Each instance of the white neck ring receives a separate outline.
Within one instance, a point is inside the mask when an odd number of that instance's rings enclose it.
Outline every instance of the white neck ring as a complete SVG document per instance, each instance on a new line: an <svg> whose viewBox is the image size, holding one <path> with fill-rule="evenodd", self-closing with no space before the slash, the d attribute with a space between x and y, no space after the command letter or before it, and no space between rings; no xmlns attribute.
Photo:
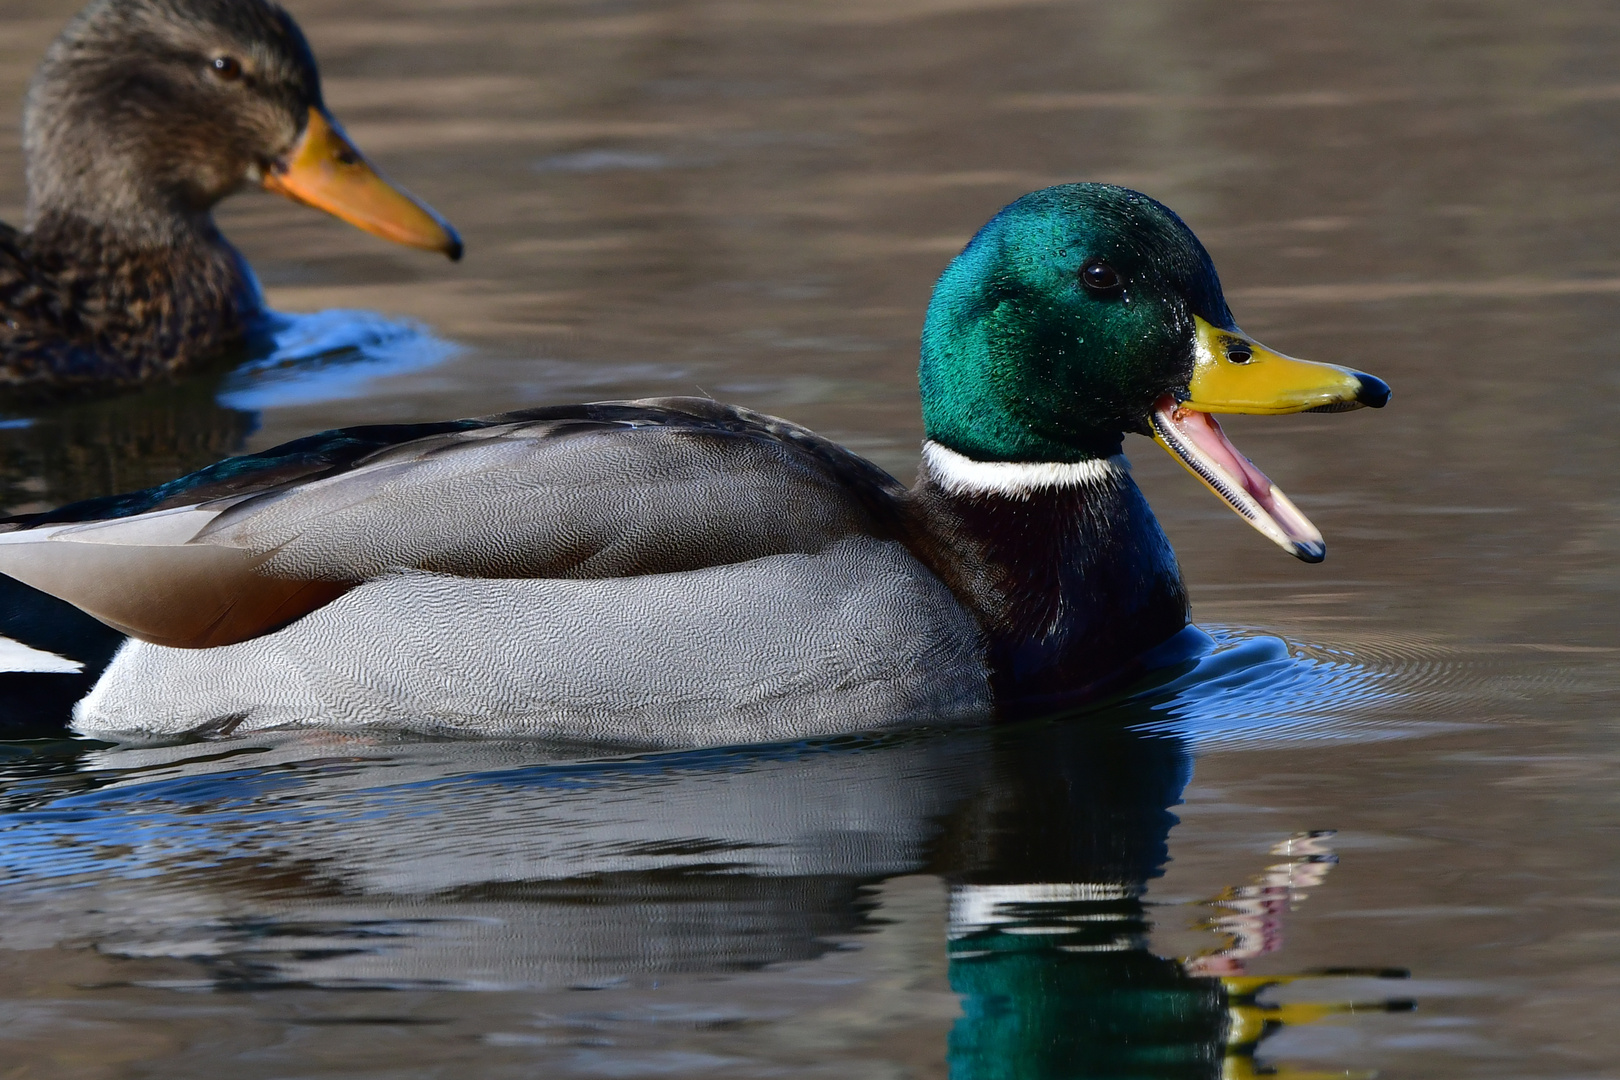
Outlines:
<svg viewBox="0 0 1620 1080"><path fill-rule="evenodd" d="M1129 463L1123 455L1077 462L988 462L972 459L929 439L923 446L923 464L930 478L948 494L994 494L1015 498L1029 498L1034 492L1045 489L1115 484L1129 473Z"/></svg>

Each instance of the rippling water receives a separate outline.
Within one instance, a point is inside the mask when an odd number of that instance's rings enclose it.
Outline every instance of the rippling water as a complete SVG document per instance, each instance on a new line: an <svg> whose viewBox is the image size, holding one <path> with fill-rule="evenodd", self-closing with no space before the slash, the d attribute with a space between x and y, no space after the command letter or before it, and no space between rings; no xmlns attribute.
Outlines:
<svg viewBox="0 0 1620 1080"><path fill-rule="evenodd" d="M941 1052L960 1076L1068 1075L1076 1061L1111 1061L1109 1075L1206 1075L1221 1062L1246 1062L1268 1021L1301 1022L1255 993L1278 978L1246 982L1248 964L1279 949L1288 912L1336 861L1331 834L1276 832L1244 877L1192 904L1155 895L1195 747L1208 740L1379 739L1420 736L1434 725L1400 718L1406 693L1348 656L1314 656L1271 637L1221 633L1183 675L1082 717L999 730L921 732L720 750L597 758L520 743L394 741L313 734L143 749L18 744L7 763L0 841L0 940L30 951L90 946L112 976L103 992L291 993L301 1002L371 990L432 998L463 990L520 997L541 1010L514 1031L480 1027L485 1044L524 1048L554 1069L574 1068L620 1042L579 1033L579 1014L610 1017L664 1067L686 1070L664 1027L725 1046L753 1025L795 1026L803 1009L849 1008L883 989L865 957L897 917L939 927L934 956L892 976L913 981L944 967L944 984L910 993L936 1024L951 991L964 999ZM1155 925L1205 921L1209 940L1185 958L1154 949ZM1310 980L1330 1004L1355 993L1346 976L1381 982L1402 972L1360 969ZM1253 1013L1257 1030L1245 1042L1229 1023L1232 1011ZM1337 692L1342 707L1328 720L1316 703ZM695 1072L736 1055L705 1050ZM1406 1000L1376 984L1379 1007ZM787 997L761 1009L755 993ZM581 989L606 1000L573 1003ZM903 996L891 1009L923 1009Z"/></svg>
<svg viewBox="0 0 1620 1080"><path fill-rule="evenodd" d="M207 462L338 424L433 419L585 398L705 392L813 425L906 476L916 460L915 339L933 277L980 223L1023 190L1082 177L1133 184L1178 208L1212 251L1242 326L1282 351L1369 369L1394 385L1391 408L1342 416L1236 419L1227 429L1327 534L1329 562L1310 568L1281 557L1145 441L1126 449L1182 559L1206 641L1151 683L1082 713L1023 726L631 757L568 747L303 734L133 749L48 739L0 747L0 1076L959 1077L1344 1075L1588 1078L1614 1074L1620 1052L1615 687L1620 672L1615 325L1620 296L1620 198L1615 189L1620 14L1601 2L1102 0L576 0L517 5L449 0L299 0L332 106L361 147L462 229L469 255L457 265L383 243L269 196L235 198L219 217L259 271L278 316L243 356L180 385L0 416L0 506L14 512L158 482ZM1 5L0 107L14 109L33 64L76 0ZM0 138L0 218L22 216L17 142Z"/></svg>

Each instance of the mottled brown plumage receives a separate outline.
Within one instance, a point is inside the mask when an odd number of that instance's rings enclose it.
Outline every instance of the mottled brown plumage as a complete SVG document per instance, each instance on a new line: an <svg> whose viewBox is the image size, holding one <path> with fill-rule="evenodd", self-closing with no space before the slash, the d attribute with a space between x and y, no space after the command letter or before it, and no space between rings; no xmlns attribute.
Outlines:
<svg viewBox="0 0 1620 1080"><path fill-rule="evenodd" d="M47 233L20 233L6 226L0 234L0 307L5 320L0 330L0 388L37 394L65 392L83 388L131 386L186 369L240 344L249 321L260 312L258 291L249 268L214 229L209 236L183 236L175 246L156 248L126 243L79 222L66 222Z"/></svg>
<svg viewBox="0 0 1620 1080"><path fill-rule="evenodd" d="M249 267L216 228L210 211L220 200L250 181L285 180L291 157L324 113L318 74L308 44L290 16L268 0L95 0L52 43L29 89L24 119L28 190L26 231L0 225L0 392L47 394L93 387L125 387L182 371L237 346L261 308L260 292ZM284 184L277 189L353 220L349 208L307 197Z"/></svg>

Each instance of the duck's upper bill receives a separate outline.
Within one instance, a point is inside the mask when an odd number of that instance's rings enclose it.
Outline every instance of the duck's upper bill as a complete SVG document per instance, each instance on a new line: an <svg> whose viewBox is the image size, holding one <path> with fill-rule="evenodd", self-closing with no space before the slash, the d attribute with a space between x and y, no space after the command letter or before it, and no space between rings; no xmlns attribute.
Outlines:
<svg viewBox="0 0 1620 1080"><path fill-rule="evenodd" d="M1227 437L1211 413L1281 414L1312 411L1341 411L1364 407L1380 408L1389 400L1389 387L1378 378L1347 368L1288 357L1268 349L1236 331L1222 330L1197 317L1194 371L1184 398L1166 394L1156 405L1150 420L1155 440L1256 529L1304 562L1319 562L1326 556L1322 534L1304 515Z"/></svg>
<svg viewBox="0 0 1620 1080"><path fill-rule="evenodd" d="M260 181L266 189L327 212L363 230L397 243L441 252L458 261L463 249L460 237L442 216L407 192L386 180L365 158L326 109L311 106L306 128L289 152L266 168Z"/></svg>

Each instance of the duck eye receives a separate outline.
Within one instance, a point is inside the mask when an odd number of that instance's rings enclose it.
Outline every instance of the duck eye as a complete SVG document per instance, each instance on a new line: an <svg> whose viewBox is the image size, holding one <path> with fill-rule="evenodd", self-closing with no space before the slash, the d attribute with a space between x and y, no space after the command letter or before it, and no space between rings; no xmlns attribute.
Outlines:
<svg viewBox="0 0 1620 1080"><path fill-rule="evenodd" d="M1236 364L1248 364L1254 359L1251 349L1245 344L1234 342L1227 345L1226 350L1226 357L1229 362Z"/></svg>
<svg viewBox="0 0 1620 1080"><path fill-rule="evenodd" d="M217 78L226 81L236 81L241 77L243 70L240 61L230 56L221 56L213 59L210 66L213 73Z"/></svg>
<svg viewBox="0 0 1620 1080"><path fill-rule="evenodd" d="M1093 261L1081 269L1080 277L1086 288L1099 293L1108 293L1116 291L1123 285L1118 272L1107 263L1102 261Z"/></svg>

